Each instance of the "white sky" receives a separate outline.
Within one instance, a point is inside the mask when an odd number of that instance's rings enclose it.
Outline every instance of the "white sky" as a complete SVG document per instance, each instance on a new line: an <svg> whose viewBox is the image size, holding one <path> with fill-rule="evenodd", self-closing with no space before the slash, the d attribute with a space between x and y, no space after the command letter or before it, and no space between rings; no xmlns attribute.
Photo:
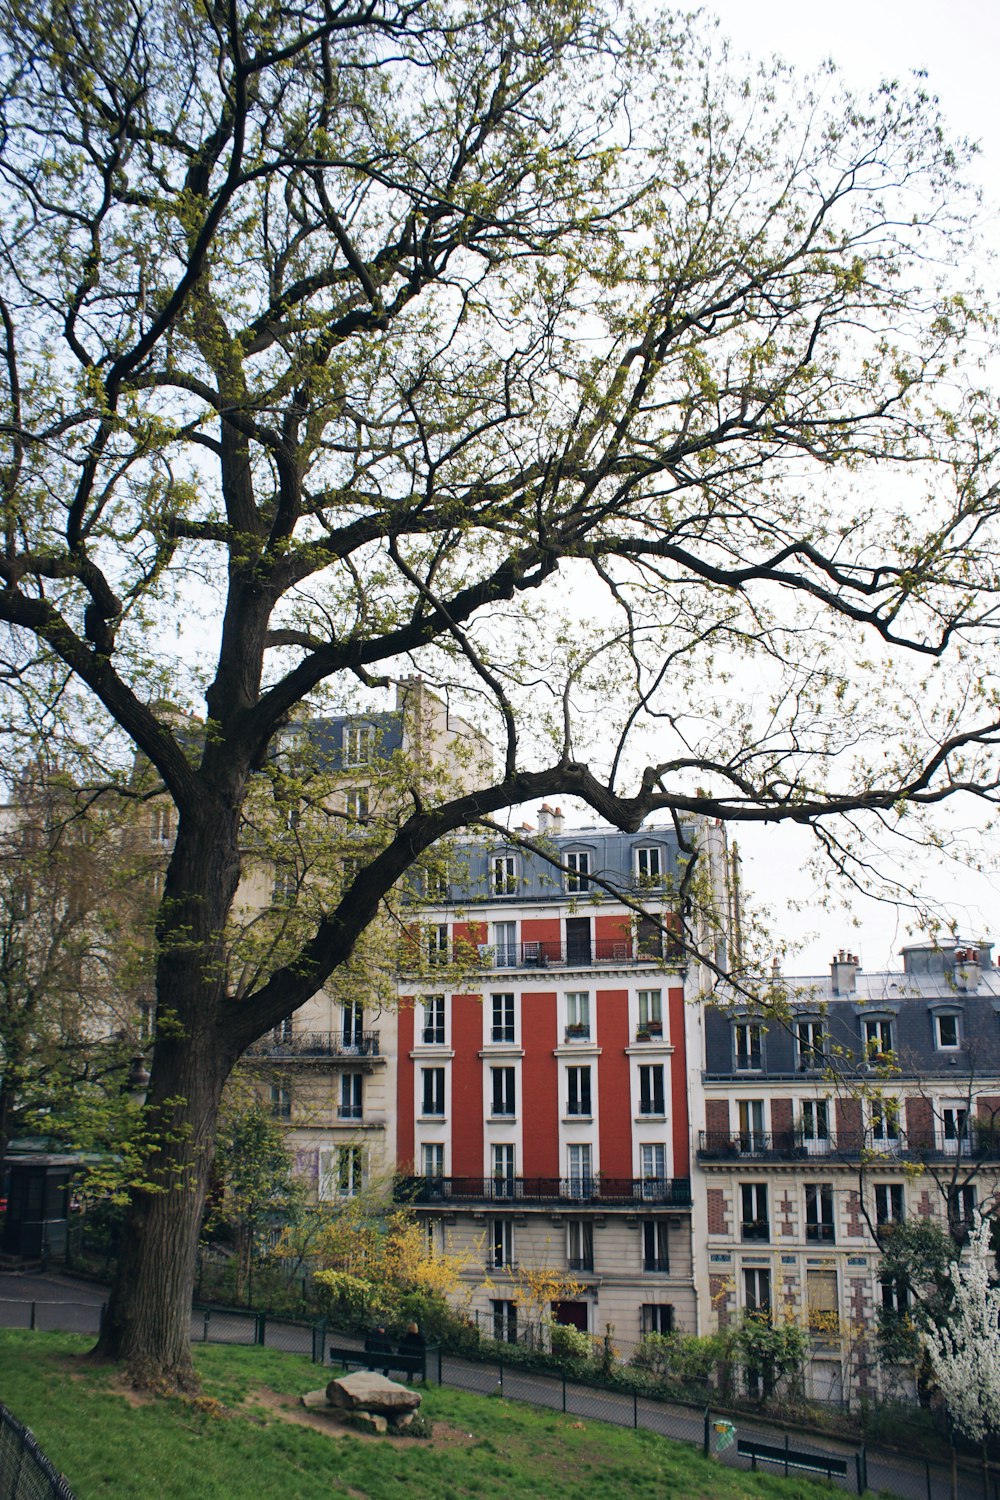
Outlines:
<svg viewBox="0 0 1000 1500"><path fill-rule="evenodd" d="M818 6L795 0L718 0L705 6L706 13L717 15L735 50L763 58L777 54L806 72L831 57L851 87L865 92L885 77L904 78L915 70L926 71L928 90L937 96L954 133L979 143L981 151L976 175L987 200L995 204L1000 196L1000 109L996 72L1000 51L1000 4L995 0L909 0L840 0L836 5ZM777 930L805 945L788 967L798 973L823 971L835 947L851 946L869 971L897 966L907 918L870 900L855 900L852 913L809 908L812 891L801 873L801 860L810 850L810 835L791 829L739 830L736 835L743 853L745 884L770 908ZM968 934L1000 938L1000 877L983 878L950 863L926 861L924 882ZM984 816L978 808L966 806L959 815L973 825ZM997 216L991 213L993 248L997 243ZM804 912L789 909L794 901L807 904Z"/></svg>

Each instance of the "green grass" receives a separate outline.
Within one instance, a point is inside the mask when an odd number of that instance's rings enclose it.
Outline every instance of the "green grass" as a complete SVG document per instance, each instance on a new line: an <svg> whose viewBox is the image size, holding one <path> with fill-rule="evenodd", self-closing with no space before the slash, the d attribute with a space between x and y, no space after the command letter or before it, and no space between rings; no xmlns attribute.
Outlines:
<svg viewBox="0 0 1000 1500"><path fill-rule="evenodd" d="M115 1371L84 1360L89 1341L76 1336L0 1330L0 1400L32 1429L51 1461L66 1474L78 1500L335 1500L358 1496L379 1500L468 1500L472 1497L580 1499L581 1494L626 1494L639 1500L676 1496L721 1500L766 1496L814 1500L830 1491L807 1480L787 1480L724 1469L691 1446L510 1402L428 1386L422 1409L436 1426L428 1443L321 1433L283 1420L277 1412L246 1398L263 1387L293 1398L323 1383L323 1373L305 1358L257 1348L202 1346L195 1353L206 1399L194 1404L175 1399L131 1401L118 1386Z"/></svg>

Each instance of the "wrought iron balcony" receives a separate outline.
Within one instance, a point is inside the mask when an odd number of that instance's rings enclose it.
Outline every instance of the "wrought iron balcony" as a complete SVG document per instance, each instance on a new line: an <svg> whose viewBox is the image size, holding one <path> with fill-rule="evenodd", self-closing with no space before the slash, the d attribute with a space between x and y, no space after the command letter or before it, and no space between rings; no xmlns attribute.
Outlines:
<svg viewBox="0 0 1000 1500"><path fill-rule="evenodd" d="M991 1162L1000 1160L1000 1131L972 1126L958 1139L935 1139L933 1132L906 1132L901 1129L894 1135L881 1136L868 1132L840 1131L821 1138L806 1136L798 1131L771 1132L751 1131L700 1131L698 1157L705 1161L747 1160L758 1161L824 1160L920 1162L958 1157Z"/></svg>
<svg viewBox="0 0 1000 1500"><path fill-rule="evenodd" d="M397 1181L396 1194L398 1199L416 1204L465 1203L551 1203L568 1202L604 1207L652 1206L687 1208L691 1206L690 1179L648 1178L644 1179L592 1177L538 1178L503 1176L463 1177L429 1175L404 1177Z"/></svg>
<svg viewBox="0 0 1000 1500"><path fill-rule="evenodd" d="M314 1059L339 1059L352 1060L376 1058L380 1056L380 1034L376 1031L364 1031L348 1034L341 1032L304 1032L283 1036L272 1032L257 1041L249 1050L249 1056L259 1058L263 1057L279 1060Z"/></svg>

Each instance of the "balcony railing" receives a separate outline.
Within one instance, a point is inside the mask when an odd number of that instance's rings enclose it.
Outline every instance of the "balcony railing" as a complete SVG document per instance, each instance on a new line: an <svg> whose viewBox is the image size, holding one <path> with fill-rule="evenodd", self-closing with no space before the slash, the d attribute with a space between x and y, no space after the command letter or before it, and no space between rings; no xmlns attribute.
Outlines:
<svg viewBox="0 0 1000 1500"><path fill-rule="evenodd" d="M885 1137L873 1136L871 1132L833 1132L827 1137L818 1138L793 1131L778 1132L742 1131L730 1132L700 1131L698 1157L707 1161L742 1160L779 1161L819 1159L924 1161L959 1156L975 1160L1000 1161L1000 1131L971 1129L961 1140L935 1140L931 1133L907 1133L901 1130L897 1136Z"/></svg>
<svg viewBox="0 0 1000 1500"><path fill-rule="evenodd" d="M470 1177L435 1176L413 1176L400 1179L396 1191L399 1199L420 1204L448 1202L561 1202L590 1203L600 1207L656 1204L685 1209L691 1205L690 1179L620 1179L599 1177L537 1178L498 1176Z"/></svg>
<svg viewBox="0 0 1000 1500"><path fill-rule="evenodd" d="M666 962L680 962L680 954L660 949L651 944L636 943L627 938L619 939L595 938L588 942L561 943L554 941L539 941L502 945L495 947L482 945L477 951L480 965L489 969L528 969L582 967L627 964L661 965Z"/></svg>
<svg viewBox="0 0 1000 1500"><path fill-rule="evenodd" d="M327 1032L293 1033L290 1037L279 1039L270 1034L258 1040L248 1051L251 1056L279 1059L314 1058L368 1058L380 1056L380 1034L376 1031L362 1031L347 1035L341 1032Z"/></svg>

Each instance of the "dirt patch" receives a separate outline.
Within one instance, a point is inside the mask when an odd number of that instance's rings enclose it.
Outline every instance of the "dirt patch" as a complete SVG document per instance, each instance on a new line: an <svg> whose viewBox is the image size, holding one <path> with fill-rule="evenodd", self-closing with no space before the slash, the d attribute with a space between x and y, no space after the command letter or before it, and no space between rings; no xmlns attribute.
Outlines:
<svg viewBox="0 0 1000 1500"><path fill-rule="evenodd" d="M433 1423L433 1436L429 1439L394 1437L364 1433L343 1419L349 1414L335 1408L310 1410L300 1405L297 1397L275 1392L271 1387L256 1387L247 1394L243 1405L263 1409L276 1419L292 1424L311 1428L333 1438L353 1437L362 1442L391 1443L394 1449L416 1446L435 1448L468 1447L476 1441L473 1435L436 1420Z"/></svg>

